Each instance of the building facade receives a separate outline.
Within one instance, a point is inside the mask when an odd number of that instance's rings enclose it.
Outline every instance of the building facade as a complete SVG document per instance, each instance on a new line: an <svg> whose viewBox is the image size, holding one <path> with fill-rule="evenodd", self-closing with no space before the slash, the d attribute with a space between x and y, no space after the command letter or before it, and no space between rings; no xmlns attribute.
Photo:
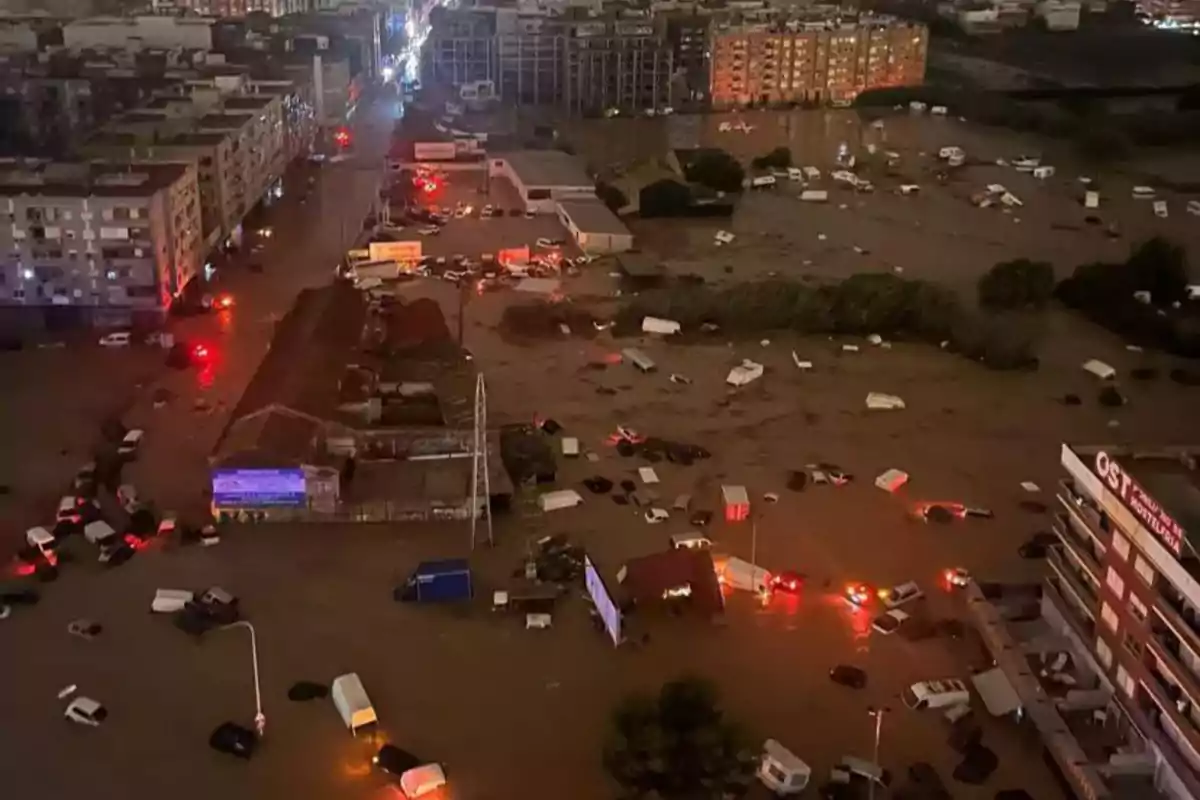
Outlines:
<svg viewBox="0 0 1200 800"><path fill-rule="evenodd" d="M502 101L520 106L553 106L572 114L599 114L612 108L627 113L663 108L672 104L672 86L675 75L675 49L666 36L666 19L636 14L576 18L571 16L488 8L458 9L436 8L430 13L431 31L422 55L422 75L425 82L453 86L492 80Z"/></svg>
<svg viewBox="0 0 1200 800"><path fill-rule="evenodd" d="M192 94L158 98L143 108L117 118L79 148L84 157L119 162L195 163L197 170L205 243L210 248L225 238L239 235L241 221L283 174L288 159L282 98L269 95L240 95L223 98L217 90L193 88Z"/></svg>
<svg viewBox="0 0 1200 800"><path fill-rule="evenodd" d="M1060 543L1049 550L1046 598L1088 648L1114 689L1123 714L1155 753L1155 786L1170 798L1200 798L1200 562L1194 537L1200 529L1200 448L1139 452L1127 448L1062 446L1061 457L1065 478L1060 482L1054 528Z"/></svg>
<svg viewBox="0 0 1200 800"><path fill-rule="evenodd" d="M309 0L153 0L152 6L157 13L166 15L182 11L189 11L197 14L216 17L243 17L250 13L264 13L273 17L306 12L309 8Z"/></svg>
<svg viewBox="0 0 1200 800"><path fill-rule="evenodd" d="M188 164L121 166L42 163L16 166L0 174L0 210L7 224L0 226L0 304L27 308L44 314L46 325L108 324L120 325L161 320L172 300L201 269L202 249L199 189L195 167Z"/></svg>
<svg viewBox="0 0 1200 800"><path fill-rule="evenodd" d="M929 33L924 25L890 18L863 16L852 22L823 20L818 22L721 25L713 32L711 97L714 108L797 103L849 103L864 90L897 86L917 85L924 81Z"/></svg>

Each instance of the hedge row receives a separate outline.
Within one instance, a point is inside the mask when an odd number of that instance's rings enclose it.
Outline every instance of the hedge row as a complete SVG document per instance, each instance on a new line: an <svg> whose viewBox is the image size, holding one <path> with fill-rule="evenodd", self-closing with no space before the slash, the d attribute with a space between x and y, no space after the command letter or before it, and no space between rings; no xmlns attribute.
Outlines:
<svg viewBox="0 0 1200 800"><path fill-rule="evenodd" d="M835 284L815 286L779 279L738 284L720 289L703 286L682 286L640 293L620 308L616 320L617 334L637 332L645 315L676 319L687 330L696 330L706 323L716 324L726 335L745 336L785 330L814 335L866 335L874 333L891 339L908 339L937 344L948 342L948 347L995 369L1025 369L1037 367L1030 335L1007 319L968 312L950 290L927 282L905 279L889 274L857 274Z"/></svg>

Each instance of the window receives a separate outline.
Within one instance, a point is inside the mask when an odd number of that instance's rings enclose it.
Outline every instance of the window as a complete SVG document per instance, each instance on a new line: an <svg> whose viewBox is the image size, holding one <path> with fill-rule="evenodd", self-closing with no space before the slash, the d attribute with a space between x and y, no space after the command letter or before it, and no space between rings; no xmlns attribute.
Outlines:
<svg viewBox="0 0 1200 800"><path fill-rule="evenodd" d="M1095 649L1100 663L1107 669L1111 669L1114 658L1112 650L1104 639L1097 637L1095 645Z"/></svg>
<svg viewBox="0 0 1200 800"><path fill-rule="evenodd" d="M1112 534L1112 544L1115 551L1123 560L1128 560L1130 552L1130 543L1123 535L1115 531Z"/></svg>
<svg viewBox="0 0 1200 800"><path fill-rule="evenodd" d="M1128 696L1133 697L1135 690L1135 682L1133 678L1123 666L1118 666L1117 675L1117 682L1120 687Z"/></svg>
<svg viewBox="0 0 1200 800"><path fill-rule="evenodd" d="M1152 565L1140 555L1136 555L1134 562L1134 566L1135 570L1141 579L1148 585L1153 586L1155 575L1155 571Z"/></svg>
<svg viewBox="0 0 1200 800"><path fill-rule="evenodd" d="M1132 591L1128 597L1128 607L1132 616L1142 622L1146 620L1148 613L1145 603Z"/></svg>
<svg viewBox="0 0 1200 800"><path fill-rule="evenodd" d="M1106 584L1113 592L1118 599L1124 599L1125 586L1124 581L1114 568L1109 567L1106 576Z"/></svg>
<svg viewBox="0 0 1200 800"><path fill-rule="evenodd" d="M1127 632L1123 638L1123 645L1127 651L1136 656L1141 657L1143 653L1143 645L1131 634Z"/></svg>
<svg viewBox="0 0 1200 800"><path fill-rule="evenodd" d="M1108 603L1103 603L1101 611L1101 619L1111 631L1116 632L1119 627L1119 619L1116 613Z"/></svg>
<svg viewBox="0 0 1200 800"><path fill-rule="evenodd" d="M551 191L548 189L529 189L527 192L527 200L543 200L551 198Z"/></svg>

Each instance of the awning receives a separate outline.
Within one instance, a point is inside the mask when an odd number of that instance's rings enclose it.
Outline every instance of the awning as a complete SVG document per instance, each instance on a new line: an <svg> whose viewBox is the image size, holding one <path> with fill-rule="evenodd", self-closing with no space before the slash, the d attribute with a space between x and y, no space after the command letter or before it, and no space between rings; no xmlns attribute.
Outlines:
<svg viewBox="0 0 1200 800"><path fill-rule="evenodd" d="M1005 716L1020 708L1022 704L1015 690L1001 668L997 667L990 670L974 675L972 681L989 712L995 716Z"/></svg>

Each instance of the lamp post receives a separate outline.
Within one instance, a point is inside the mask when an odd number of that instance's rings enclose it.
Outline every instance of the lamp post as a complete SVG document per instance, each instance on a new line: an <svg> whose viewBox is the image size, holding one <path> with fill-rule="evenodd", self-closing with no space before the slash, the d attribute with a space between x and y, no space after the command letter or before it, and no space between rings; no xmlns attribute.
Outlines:
<svg viewBox="0 0 1200 800"><path fill-rule="evenodd" d="M875 722L874 730L873 763L878 764L882 724L884 716L889 710L886 706L877 708L872 707L868 709L868 714L874 718ZM869 800L874 800L875 792L875 780L870 780L868 784L868 796Z"/></svg>
<svg viewBox="0 0 1200 800"><path fill-rule="evenodd" d="M265 732L266 718L262 709L256 634L254 627L250 622L243 620L223 626L221 630L243 627L249 631L251 647L253 676L255 695L256 713L254 719L255 729L258 737L262 738Z"/></svg>

